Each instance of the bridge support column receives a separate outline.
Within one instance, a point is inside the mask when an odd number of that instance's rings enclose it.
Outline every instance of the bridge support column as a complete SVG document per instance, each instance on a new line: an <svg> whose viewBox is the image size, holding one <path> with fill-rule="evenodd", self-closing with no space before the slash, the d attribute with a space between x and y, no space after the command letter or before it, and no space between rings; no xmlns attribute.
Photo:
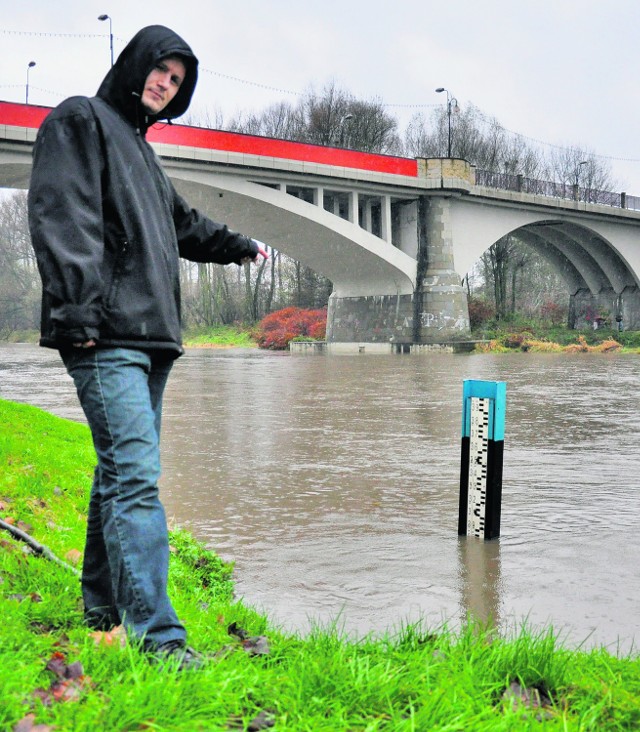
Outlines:
<svg viewBox="0 0 640 732"><path fill-rule="evenodd" d="M413 295L390 295L351 297L339 297L334 294L329 299L327 323L327 341L331 344L368 344L382 350L394 350L412 344L436 344L465 339L469 332L469 319L467 298L459 276L454 269L450 198L422 196L419 202L417 219L418 237L417 285Z"/></svg>
<svg viewBox="0 0 640 732"><path fill-rule="evenodd" d="M413 342L426 344L460 339L469 334L470 328L467 297L458 274L454 268L450 198L422 196L419 201L417 284L414 299Z"/></svg>
<svg viewBox="0 0 640 732"><path fill-rule="evenodd" d="M383 195L380 202L381 210L381 238L385 241L390 244L392 243L392 233L391 210L391 198L387 195Z"/></svg>
<svg viewBox="0 0 640 732"><path fill-rule="evenodd" d="M617 297L617 307L616 318L620 317L621 321L613 325L619 325L621 330L640 330L640 289L636 286L627 286Z"/></svg>
<svg viewBox="0 0 640 732"><path fill-rule="evenodd" d="M371 233L373 228L372 219L372 202L369 198L365 200L364 207L363 223L363 227L367 231Z"/></svg>
<svg viewBox="0 0 640 732"><path fill-rule="evenodd" d="M348 195L348 220L353 223L358 224L359 212L358 191L351 191Z"/></svg>
<svg viewBox="0 0 640 732"><path fill-rule="evenodd" d="M339 297L332 293L329 299L328 307L326 339L329 344L367 344L367 352L378 350L390 352L399 344L410 344L412 340L413 316L413 295L393 295L350 297Z"/></svg>
<svg viewBox="0 0 640 732"><path fill-rule="evenodd" d="M637 286L632 287L628 286L619 294L611 289L603 290L596 294L587 289L581 289L570 296L569 315L569 327L576 329L584 329L598 327L607 327L615 329L620 326L624 330L640 330L640 291Z"/></svg>

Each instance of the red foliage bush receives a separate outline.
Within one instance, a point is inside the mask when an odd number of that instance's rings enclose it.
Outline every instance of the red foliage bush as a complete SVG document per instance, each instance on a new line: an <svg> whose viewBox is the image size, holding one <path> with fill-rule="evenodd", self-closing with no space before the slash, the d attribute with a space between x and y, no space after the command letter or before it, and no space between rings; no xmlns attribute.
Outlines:
<svg viewBox="0 0 640 732"><path fill-rule="evenodd" d="M495 316L495 307L490 303L483 299L471 296L468 299L468 306L469 310L470 326L472 330L478 328L488 321L492 320Z"/></svg>
<svg viewBox="0 0 640 732"><path fill-rule="evenodd" d="M551 301L547 301L540 307L540 314L542 319L550 321L554 325L559 325L566 321L568 316L568 311L566 306L560 305Z"/></svg>
<svg viewBox="0 0 640 732"><path fill-rule="evenodd" d="M276 350L283 350L287 348L290 341L299 336L305 336L315 340L322 340L325 336L327 309L311 310L294 307L289 307L266 315L256 327L256 339L260 348Z"/></svg>

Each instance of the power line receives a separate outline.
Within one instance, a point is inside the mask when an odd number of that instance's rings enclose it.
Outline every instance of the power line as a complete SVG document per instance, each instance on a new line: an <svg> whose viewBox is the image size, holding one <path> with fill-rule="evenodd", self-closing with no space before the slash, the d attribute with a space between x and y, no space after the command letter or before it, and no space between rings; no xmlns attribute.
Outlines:
<svg viewBox="0 0 640 732"><path fill-rule="evenodd" d="M208 69L204 68L200 68L200 71L246 85L295 96L303 96L300 92L279 88L244 79Z"/></svg>
<svg viewBox="0 0 640 732"><path fill-rule="evenodd" d="M205 68L200 68L202 72L213 75L250 86L276 92L282 93L293 96L302 97L304 92L295 91L272 86L233 76ZM434 108L439 106L439 104L400 104L386 103L382 102L382 106L386 107L403 108Z"/></svg>
<svg viewBox="0 0 640 732"><path fill-rule="evenodd" d="M469 102L474 108L485 122L489 124L494 123L498 125L503 131L513 136L544 146L564 151L581 148L577 145L569 146L552 143L537 139L505 128L495 117L491 117L473 103ZM617 157L599 154L589 152L592 156L603 160L638 163L640 159Z"/></svg>
<svg viewBox="0 0 640 732"><path fill-rule="evenodd" d="M0 29L0 34L5 35L30 36L47 37L76 38L104 38L105 34L71 33L57 33L47 32L27 31L23 31Z"/></svg>
<svg viewBox="0 0 640 732"><path fill-rule="evenodd" d="M297 97L303 97L303 92L285 89L237 77L217 71L201 67L201 72L222 78L248 86ZM67 33L13 30L9 29L0 29L0 35L29 36L60 38L78 38L101 39L105 38L105 34L89 33ZM568 146L546 142L505 128L494 117L494 120L506 133L537 144L560 150L571 150ZM434 109L442 105L436 103L425 104L417 103L402 104L394 103L387 103L382 100L381 105L386 108L403 109ZM639 163L640 159L618 157L592 153L593 157L609 161ZM61 97L66 95L32 86L32 89ZM489 117L477 107L476 108L485 121L490 121ZM21 88L22 85L0 85L0 88ZM115 40L126 46L127 41L114 36Z"/></svg>

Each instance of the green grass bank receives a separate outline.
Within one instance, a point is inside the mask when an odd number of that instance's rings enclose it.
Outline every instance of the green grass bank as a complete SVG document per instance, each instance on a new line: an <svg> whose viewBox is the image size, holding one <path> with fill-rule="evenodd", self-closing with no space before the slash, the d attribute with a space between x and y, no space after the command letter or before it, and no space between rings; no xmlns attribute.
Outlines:
<svg viewBox="0 0 640 732"><path fill-rule="evenodd" d="M599 649L583 651L562 647L550 630L530 631L525 628L505 637L472 624L458 631L412 625L380 638L349 639L334 627L316 629L305 637L281 632L264 617L234 598L232 568L200 545L185 530L172 530L170 591L179 614L189 628L191 644L210 656L202 670L185 672L150 664L134 645L108 638L96 639L83 627L78 577L70 568L28 550L28 545L3 529L0 535L0 730L55 732L161 730L187 732L223 730L387 731L634 730L640 728L640 658L635 654L619 658ZM83 546L86 507L94 457L87 428L26 405L0 400L0 518L22 529L69 566L79 562Z"/></svg>
<svg viewBox="0 0 640 732"><path fill-rule="evenodd" d="M254 337L253 329L222 325L208 327L187 329L183 335L183 342L186 347L205 347L232 348L236 347L251 348L257 348L257 343Z"/></svg>

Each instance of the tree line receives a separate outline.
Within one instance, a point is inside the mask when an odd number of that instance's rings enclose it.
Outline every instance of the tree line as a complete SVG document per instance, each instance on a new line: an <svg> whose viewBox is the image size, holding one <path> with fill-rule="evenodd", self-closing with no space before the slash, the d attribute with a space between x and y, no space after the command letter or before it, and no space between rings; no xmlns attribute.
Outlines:
<svg viewBox="0 0 640 732"><path fill-rule="evenodd" d="M180 273L184 327L193 329L232 324L253 324L268 313L290 306L313 309L319 309L326 306L332 287L329 281L274 249L269 249L270 258L257 265L227 266L180 261ZM26 191L16 191L0 200L0 340L6 340L14 334L39 328L41 283L29 233Z"/></svg>
<svg viewBox="0 0 640 732"><path fill-rule="evenodd" d="M416 113L401 135L398 122L379 99L361 100L331 81L320 92L311 88L294 103L283 101L257 112L245 111L226 121L218 111L199 118L187 116L184 123L315 144L352 148L360 151L416 157L447 157L451 121L451 156L466 159L482 170L577 185L586 190L615 190L616 184L607 165L593 153L578 147L555 148L548 154L522 137L509 132L494 118L489 118L473 105L449 112L446 104L427 113ZM181 262L184 326L194 328L236 323L253 324L270 312L290 306L318 309L326 306L333 287L330 281L275 249L270 250L270 258L256 266L235 267ZM484 301L498 320L518 314L533 315L549 304L566 308L569 297L560 278L545 261L516 237L512 234L493 244L464 280L469 294ZM12 332L38 328L39 316L40 282L28 232L26 192L18 191L0 201L0 338L7 338Z"/></svg>

